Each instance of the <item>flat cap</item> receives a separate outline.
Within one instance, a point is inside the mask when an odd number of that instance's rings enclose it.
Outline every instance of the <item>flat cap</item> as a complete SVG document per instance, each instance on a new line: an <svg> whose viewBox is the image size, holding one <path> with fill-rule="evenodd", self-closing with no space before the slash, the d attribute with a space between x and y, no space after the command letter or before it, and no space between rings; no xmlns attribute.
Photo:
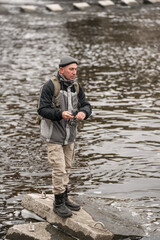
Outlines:
<svg viewBox="0 0 160 240"><path fill-rule="evenodd" d="M73 63L76 63L78 66L78 61L76 59L69 56L65 56L60 60L59 67L64 67Z"/></svg>

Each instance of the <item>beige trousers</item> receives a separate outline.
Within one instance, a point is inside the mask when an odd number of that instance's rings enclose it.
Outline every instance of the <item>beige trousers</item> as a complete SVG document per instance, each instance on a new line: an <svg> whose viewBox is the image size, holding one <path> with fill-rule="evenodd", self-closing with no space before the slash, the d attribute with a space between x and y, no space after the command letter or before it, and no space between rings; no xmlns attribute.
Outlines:
<svg viewBox="0 0 160 240"><path fill-rule="evenodd" d="M52 166L53 168L52 175L53 193L55 194L59 194L64 192L69 182L69 178L70 172L74 158L74 143L62 146L63 145L48 143L47 144L48 160Z"/></svg>

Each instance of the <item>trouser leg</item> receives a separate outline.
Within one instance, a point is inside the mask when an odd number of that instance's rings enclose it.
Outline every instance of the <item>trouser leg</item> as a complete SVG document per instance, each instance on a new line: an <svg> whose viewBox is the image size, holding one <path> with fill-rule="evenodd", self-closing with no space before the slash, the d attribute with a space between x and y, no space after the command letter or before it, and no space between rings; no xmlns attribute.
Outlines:
<svg viewBox="0 0 160 240"><path fill-rule="evenodd" d="M65 167L66 173L64 177L64 182L65 190L69 182L69 178L71 169L74 159L74 146L75 144L73 143L71 144L70 144L63 146L64 155L65 159Z"/></svg>
<svg viewBox="0 0 160 240"><path fill-rule="evenodd" d="M48 159L51 164L53 168L52 173L53 193L55 194L59 194L64 193L69 182L69 178L70 172L74 157L74 143L63 146L58 144L47 143Z"/></svg>
<svg viewBox="0 0 160 240"><path fill-rule="evenodd" d="M63 150L63 146L58 144L47 143L48 159L50 163L52 166L52 175L53 193L56 194L60 194L64 192L65 191L64 182L64 177L66 173L65 168L65 160Z"/></svg>
<svg viewBox="0 0 160 240"><path fill-rule="evenodd" d="M69 175L73 160L74 150L74 144L66 145L68 146L63 146L61 145L48 143L47 146L48 155L48 159L51 164L53 168L52 175L53 188L53 192L55 196L55 200L53 205L53 209L55 213L62 217L68 217L72 216L72 213L70 209L66 206L65 201L65 191L69 181Z"/></svg>

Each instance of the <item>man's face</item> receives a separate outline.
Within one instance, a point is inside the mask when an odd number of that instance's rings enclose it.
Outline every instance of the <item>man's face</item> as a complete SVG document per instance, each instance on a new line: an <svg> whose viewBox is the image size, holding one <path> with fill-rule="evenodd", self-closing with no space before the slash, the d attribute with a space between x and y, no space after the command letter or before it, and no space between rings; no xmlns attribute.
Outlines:
<svg viewBox="0 0 160 240"><path fill-rule="evenodd" d="M73 80L73 82L75 78L77 73L77 64L75 63L68 65L64 67L60 67L60 74L64 76L67 80Z"/></svg>

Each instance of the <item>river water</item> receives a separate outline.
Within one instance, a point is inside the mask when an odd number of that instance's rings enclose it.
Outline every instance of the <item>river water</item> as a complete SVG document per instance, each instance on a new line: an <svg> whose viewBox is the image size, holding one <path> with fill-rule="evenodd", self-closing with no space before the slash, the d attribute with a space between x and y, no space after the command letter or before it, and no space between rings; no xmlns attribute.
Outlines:
<svg viewBox="0 0 160 240"><path fill-rule="evenodd" d="M1 60L0 67L0 123L1 127L0 160L0 238L4 238L8 228L14 224L23 222L21 215L22 208L20 203L24 194L32 192L40 192L44 190L51 193L51 168L47 161L46 146L40 141L39 128L35 122L37 101L41 85L49 79L57 68L61 56L65 54L71 55L79 60L78 80L82 85L93 108L93 113L90 119L79 125L76 147L76 159L73 167L70 186L73 194L84 194L105 199L116 208L123 207L135 212L142 218L142 225L146 235L160 235L160 138L160 56L159 52L160 26L160 6L150 5L128 8L116 7L106 10L100 9L81 13L74 11L59 13L50 13L45 10L35 14L22 14L12 6L10 14L0 15L1 32L0 43Z"/></svg>

